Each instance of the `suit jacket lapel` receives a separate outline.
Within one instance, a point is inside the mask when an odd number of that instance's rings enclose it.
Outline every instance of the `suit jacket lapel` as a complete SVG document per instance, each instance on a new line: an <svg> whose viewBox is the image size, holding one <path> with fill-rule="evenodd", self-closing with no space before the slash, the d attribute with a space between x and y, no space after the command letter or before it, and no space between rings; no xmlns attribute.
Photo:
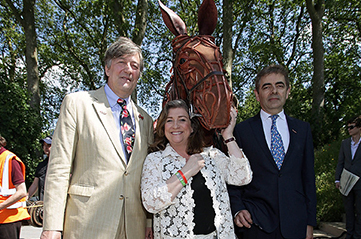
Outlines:
<svg viewBox="0 0 361 239"><path fill-rule="evenodd" d="M282 166L289 160L286 159L290 156L288 155L292 155L292 151L293 151L297 143L297 135L299 130L297 125L294 120L287 115L286 114L286 118L288 126L289 133L290 139L289 145L287 150L285 156Z"/></svg>
<svg viewBox="0 0 361 239"><path fill-rule="evenodd" d="M100 121L108 135L117 153L122 160L123 164L123 165L127 166L125 160L123 156L124 154L122 147L120 143L120 137L117 133L115 122L109 103L104 90L104 86L99 89L95 91L94 91L92 95L94 99L93 106L98 116Z"/></svg>
<svg viewBox="0 0 361 239"><path fill-rule="evenodd" d="M254 135L256 139L259 146L260 146L260 150L262 150L266 156L271 162L277 170L278 170L277 166L271 153L265 138L265 135L263 129L262 121L260 115L260 113L258 113L253 119L250 123L252 128L254 132Z"/></svg>
<svg viewBox="0 0 361 239"><path fill-rule="evenodd" d="M348 162L352 162L351 144L351 137L350 137L345 140L346 142L343 147L345 147L344 149L345 155L345 159L348 160L350 161ZM355 155L356 157L356 154Z"/></svg>

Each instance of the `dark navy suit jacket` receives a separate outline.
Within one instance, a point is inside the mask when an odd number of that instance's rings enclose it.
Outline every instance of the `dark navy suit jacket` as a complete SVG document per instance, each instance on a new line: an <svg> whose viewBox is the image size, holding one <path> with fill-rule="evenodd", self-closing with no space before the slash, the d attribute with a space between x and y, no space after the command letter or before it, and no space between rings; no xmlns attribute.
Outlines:
<svg viewBox="0 0 361 239"><path fill-rule="evenodd" d="M341 146L339 154L338 163L336 170L335 177L336 180L340 180L341 175L343 168L344 168L360 177L361 175L361 143L358 147L355 153L354 158L352 161L351 144L351 137L348 138L344 140L343 139ZM358 180L353 189L361 190L361 180Z"/></svg>
<svg viewBox="0 0 361 239"><path fill-rule="evenodd" d="M286 115L290 136L290 143L284 159L282 167L278 170L267 144L263 130L262 122L259 114L235 126L234 132L238 145L242 148L250 163L253 173L253 179L251 183L245 186L240 187L234 186L229 186L229 191L233 216L240 210L247 209L251 214L253 223L267 232L273 232L280 224L280 229L283 236L287 238L302 238L306 236L307 225L316 226L316 194L314 164L314 156L312 136L309 124L300 120L290 117Z"/></svg>

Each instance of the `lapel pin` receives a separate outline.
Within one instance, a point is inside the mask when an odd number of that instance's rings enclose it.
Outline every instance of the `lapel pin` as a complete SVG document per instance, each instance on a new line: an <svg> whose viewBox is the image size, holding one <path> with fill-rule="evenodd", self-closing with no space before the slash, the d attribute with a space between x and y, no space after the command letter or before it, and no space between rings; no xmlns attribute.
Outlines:
<svg viewBox="0 0 361 239"><path fill-rule="evenodd" d="M293 129L292 128L292 133L293 131L296 135L297 133L297 131Z"/></svg>
<svg viewBox="0 0 361 239"><path fill-rule="evenodd" d="M144 118L140 113L138 117L143 120Z"/></svg>
<svg viewBox="0 0 361 239"><path fill-rule="evenodd" d="M108 113L101 111L100 112L101 114L106 115Z"/></svg>

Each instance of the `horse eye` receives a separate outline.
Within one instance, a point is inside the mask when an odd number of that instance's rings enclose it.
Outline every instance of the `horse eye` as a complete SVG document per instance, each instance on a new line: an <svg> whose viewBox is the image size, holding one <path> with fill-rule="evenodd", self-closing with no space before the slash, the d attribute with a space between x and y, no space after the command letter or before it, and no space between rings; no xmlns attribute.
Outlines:
<svg viewBox="0 0 361 239"><path fill-rule="evenodd" d="M181 58L180 60L180 64L184 64L186 61L186 59L185 58Z"/></svg>

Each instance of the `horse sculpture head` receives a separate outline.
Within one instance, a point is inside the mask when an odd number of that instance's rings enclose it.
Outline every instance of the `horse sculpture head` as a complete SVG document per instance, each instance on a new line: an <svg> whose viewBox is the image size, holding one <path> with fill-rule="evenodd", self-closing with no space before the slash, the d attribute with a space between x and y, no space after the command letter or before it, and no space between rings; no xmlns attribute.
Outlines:
<svg viewBox="0 0 361 239"><path fill-rule="evenodd" d="M225 71L223 68L222 58L219 47L215 45L214 37L211 36L217 24L217 9L213 0L204 0L198 12L198 19L199 35L195 36L188 36L186 26L182 19L175 13L158 0L161 9L163 20L170 31L176 36L172 41L173 53L173 75L170 82L167 85L163 105L170 100L179 99L185 100L190 106L190 117L199 116L200 123L207 130L218 129L227 127L229 123L232 92L225 76Z"/></svg>

